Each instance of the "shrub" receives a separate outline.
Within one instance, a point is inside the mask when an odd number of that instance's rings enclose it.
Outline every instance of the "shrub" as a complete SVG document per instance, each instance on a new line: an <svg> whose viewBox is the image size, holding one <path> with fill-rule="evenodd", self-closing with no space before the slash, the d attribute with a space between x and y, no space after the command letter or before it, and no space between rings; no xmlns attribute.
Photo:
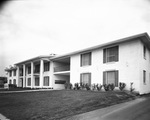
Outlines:
<svg viewBox="0 0 150 120"><path fill-rule="evenodd" d="M72 89L72 84L70 83L65 83L65 89Z"/></svg>
<svg viewBox="0 0 150 120"><path fill-rule="evenodd" d="M96 90L96 85L94 83L92 86L92 90Z"/></svg>
<svg viewBox="0 0 150 120"><path fill-rule="evenodd" d="M132 92L136 89L134 88L133 87L133 82L131 82L130 85L130 92Z"/></svg>
<svg viewBox="0 0 150 120"><path fill-rule="evenodd" d="M109 90L112 90L113 91L115 87L115 86L113 83L108 85L109 86Z"/></svg>
<svg viewBox="0 0 150 120"><path fill-rule="evenodd" d="M85 86L86 90L90 90L90 85L86 84Z"/></svg>
<svg viewBox="0 0 150 120"><path fill-rule="evenodd" d="M9 88L17 88L17 85L15 84L9 84Z"/></svg>
<svg viewBox="0 0 150 120"><path fill-rule="evenodd" d="M105 91L109 91L109 84L105 84L103 85L104 87Z"/></svg>
<svg viewBox="0 0 150 120"><path fill-rule="evenodd" d="M119 88L121 91L125 88L126 84L122 82L119 83Z"/></svg>
<svg viewBox="0 0 150 120"><path fill-rule="evenodd" d="M74 86L74 90L79 90L80 88L79 83L75 83Z"/></svg>
<svg viewBox="0 0 150 120"><path fill-rule="evenodd" d="M96 87L96 88L99 92L101 90L103 86L101 84L97 84Z"/></svg>

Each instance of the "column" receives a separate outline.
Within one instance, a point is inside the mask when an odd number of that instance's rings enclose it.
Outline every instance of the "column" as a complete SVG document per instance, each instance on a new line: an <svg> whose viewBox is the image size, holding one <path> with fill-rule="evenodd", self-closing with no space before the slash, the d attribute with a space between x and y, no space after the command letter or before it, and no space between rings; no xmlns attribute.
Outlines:
<svg viewBox="0 0 150 120"><path fill-rule="evenodd" d="M33 67L33 62L31 62L31 88L33 88L34 84L34 80L33 73L34 67L33 69L34 65Z"/></svg>
<svg viewBox="0 0 150 120"><path fill-rule="evenodd" d="M26 75L25 68L25 64L23 64L23 88L26 87L26 76L25 73Z"/></svg>
<svg viewBox="0 0 150 120"><path fill-rule="evenodd" d="M16 82L18 88L19 86L19 66L17 66L16 75Z"/></svg>
<svg viewBox="0 0 150 120"><path fill-rule="evenodd" d="M43 87L43 64L44 64L43 60L40 60L40 87Z"/></svg>

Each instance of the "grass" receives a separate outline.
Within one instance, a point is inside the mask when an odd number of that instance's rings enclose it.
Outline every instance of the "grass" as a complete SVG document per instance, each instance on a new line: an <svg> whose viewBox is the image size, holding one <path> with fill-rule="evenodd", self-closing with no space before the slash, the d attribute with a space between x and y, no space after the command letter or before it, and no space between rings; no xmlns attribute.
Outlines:
<svg viewBox="0 0 150 120"><path fill-rule="evenodd" d="M87 112L93 110L101 108L115 104L134 99L134 96L128 94L124 92L116 91L103 92L93 91L87 91L81 90L77 91L71 90L61 90L57 91L41 91L37 92L21 93L14 93L0 94L0 113L1 113L8 118L12 120L51 120L55 119L55 120L63 118L81 113Z"/></svg>

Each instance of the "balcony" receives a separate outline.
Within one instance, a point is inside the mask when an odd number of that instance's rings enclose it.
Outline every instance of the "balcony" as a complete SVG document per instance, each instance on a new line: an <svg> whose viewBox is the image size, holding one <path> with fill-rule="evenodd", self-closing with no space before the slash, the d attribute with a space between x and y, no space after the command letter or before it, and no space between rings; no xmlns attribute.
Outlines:
<svg viewBox="0 0 150 120"><path fill-rule="evenodd" d="M62 66L56 67L54 68L54 72L59 72L66 71L70 71L70 65L64 65L66 66Z"/></svg>

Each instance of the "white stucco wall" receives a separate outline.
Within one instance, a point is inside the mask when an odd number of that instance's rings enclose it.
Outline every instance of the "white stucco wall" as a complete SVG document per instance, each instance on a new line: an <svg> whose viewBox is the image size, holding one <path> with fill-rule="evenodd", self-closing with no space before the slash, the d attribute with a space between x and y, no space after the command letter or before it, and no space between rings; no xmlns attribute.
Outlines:
<svg viewBox="0 0 150 120"><path fill-rule="evenodd" d="M144 59L143 55L144 57L143 47L144 45L141 41L140 48L140 55L139 59L140 63L140 74L139 72L140 76L140 92L141 94L148 93L150 92L150 50L146 48L146 59ZM143 83L143 70L147 71L146 72L146 84Z"/></svg>
<svg viewBox="0 0 150 120"><path fill-rule="evenodd" d="M119 82L125 82L127 86L126 85L126 89L130 90L130 83L132 82L134 83L133 87L135 87L135 90L138 91L140 90L140 86L139 84L140 80L140 76L139 71L140 73L140 66L139 68L140 63L138 59L139 59L140 53L140 48L141 44L140 40L135 40L137 41L133 41L119 44L119 60L118 62L114 62L108 63L103 64L103 48L91 51L92 53L92 64L93 65L89 66L80 67L80 54L78 54L71 56L71 67L70 78L70 82L73 83L80 82L80 73L92 72L91 73L91 83L98 83L103 84L103 71L115 70L119 70Z"/></svg>

